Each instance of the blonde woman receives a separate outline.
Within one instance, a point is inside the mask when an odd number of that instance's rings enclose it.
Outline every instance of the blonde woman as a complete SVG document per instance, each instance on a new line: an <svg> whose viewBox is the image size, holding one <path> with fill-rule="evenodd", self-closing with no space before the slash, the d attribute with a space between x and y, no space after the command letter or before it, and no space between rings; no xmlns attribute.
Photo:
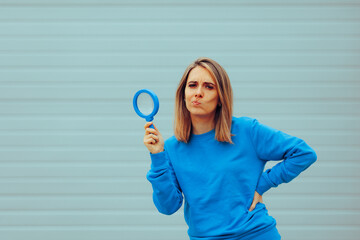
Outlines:
<svg viewBox="0 0 360 240"><path fill-rule="evenodd" d="M150 152L151 160L151 168L146 176L153 188L153 202L160 213L170 215L177 211L182 205L184 200L184 213L190 239L195 240L245 239L250 240L277 240L281 238L276 226L276 220L269 215L265 205L262 200L262 195L271 188L285 182L289 182L316 161L318 155L303 140L267 126L250 117L232 117L233 95L229 77L223 68L214 60L207 58L199 58L187 67L177 88L175 104L175 128L174 136L169 138L165 142L159 130L150 128L151 122L145 125L144 143ZM265 164L270 160L284 160L273 167L263 172Z"/></svg>

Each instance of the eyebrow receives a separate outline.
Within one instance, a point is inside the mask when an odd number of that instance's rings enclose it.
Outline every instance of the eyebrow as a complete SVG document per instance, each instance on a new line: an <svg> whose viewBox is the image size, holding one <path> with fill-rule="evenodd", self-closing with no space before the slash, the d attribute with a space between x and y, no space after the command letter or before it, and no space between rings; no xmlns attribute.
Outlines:
<svg viewBox="0 0 360 240"><path fill-rule="evenodd" d="M210 84L215 86L215 84L210 82L203 82L206 84ZM197 81L193 80L194 81L190 81L187 83L197 83Z"/></svg>

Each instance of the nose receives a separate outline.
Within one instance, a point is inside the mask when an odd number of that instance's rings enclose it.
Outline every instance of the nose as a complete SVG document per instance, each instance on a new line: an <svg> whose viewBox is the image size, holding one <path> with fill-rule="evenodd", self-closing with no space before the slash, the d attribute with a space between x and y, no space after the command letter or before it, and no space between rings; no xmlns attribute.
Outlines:
<svg viewBox="0 0 360 240"><path fill-rule="evenodd" d="M202 98L203 97L203 93L201 87L199 87L196 89L195 96L197 98Z"/></svg>

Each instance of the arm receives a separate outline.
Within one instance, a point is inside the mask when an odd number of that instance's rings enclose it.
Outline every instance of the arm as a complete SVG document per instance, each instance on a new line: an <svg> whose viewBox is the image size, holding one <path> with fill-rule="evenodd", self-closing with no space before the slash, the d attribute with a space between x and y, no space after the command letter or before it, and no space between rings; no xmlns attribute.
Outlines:
<svg viewBox="0 0 360 240"><path fill-rule="evenodd" d="M153 191L153 200L155 205L159 212L168 215L170 215L174 213L181 207L183 200L182 192L180 188L170 161L169 160L167 152L165 151L159 153L153 154L150 153L152 162L151 168L147 174L147 178L152 185Z"/></svg>
<svg viewBox="0 0 360 240"><path fill-rule="evenodd" d="M153 122L149 122L144 125L145 130L144 143L150 152L151 160L151 168L147 174L147 178L152 185L153 191L153 200L155 205L159 212L168 215L172 214L178 210L181 206L183 201L183 196L170 161L168 154L164 149L164 141L162 135L154 124L154 129L150 128Z"/></svg>
<svg viewBox="0 0 360 240"><path fill-rule="evenodd" d="M251 123L250 134L252 142L257 154L258 158L265 161L272 160L285 160L273 166L274 167L263 172L258 182L256 190L261 196L272 187L276 187L283 182L288 183L315 162L317 158L316 152L301 139L290 135L262 124L255 119Z"/></svg>

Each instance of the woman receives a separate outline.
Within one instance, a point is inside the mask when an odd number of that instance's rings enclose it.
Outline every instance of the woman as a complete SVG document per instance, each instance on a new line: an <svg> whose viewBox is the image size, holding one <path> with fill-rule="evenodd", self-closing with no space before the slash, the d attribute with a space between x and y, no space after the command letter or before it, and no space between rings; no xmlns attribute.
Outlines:
<svg viewBox="0 0 360 240"><path fill-rule="evenodd" d="M271 188L292 180L316 161L317 157L313 149L300 139L262 124L255 119L247 117L236 118L232 116L232 107L233 103L232 90L228 76L224 69L214 60L207 58L200 58L187 67L180 82L176 93L175 116L175 135L164 142L159 130L150 128L151 122L145 125L144 143L150 152L152 164L147 176L153 187L153 201L159 212L169 215L177 211L182 205L185 197L184 210L185 220L189 227L188 232L190 239L217 239L276 240L281 239L276 227L276 220L270 216L262 200L262 195ZM267 160L284 160L273 167L263 172Z"/></svg>

